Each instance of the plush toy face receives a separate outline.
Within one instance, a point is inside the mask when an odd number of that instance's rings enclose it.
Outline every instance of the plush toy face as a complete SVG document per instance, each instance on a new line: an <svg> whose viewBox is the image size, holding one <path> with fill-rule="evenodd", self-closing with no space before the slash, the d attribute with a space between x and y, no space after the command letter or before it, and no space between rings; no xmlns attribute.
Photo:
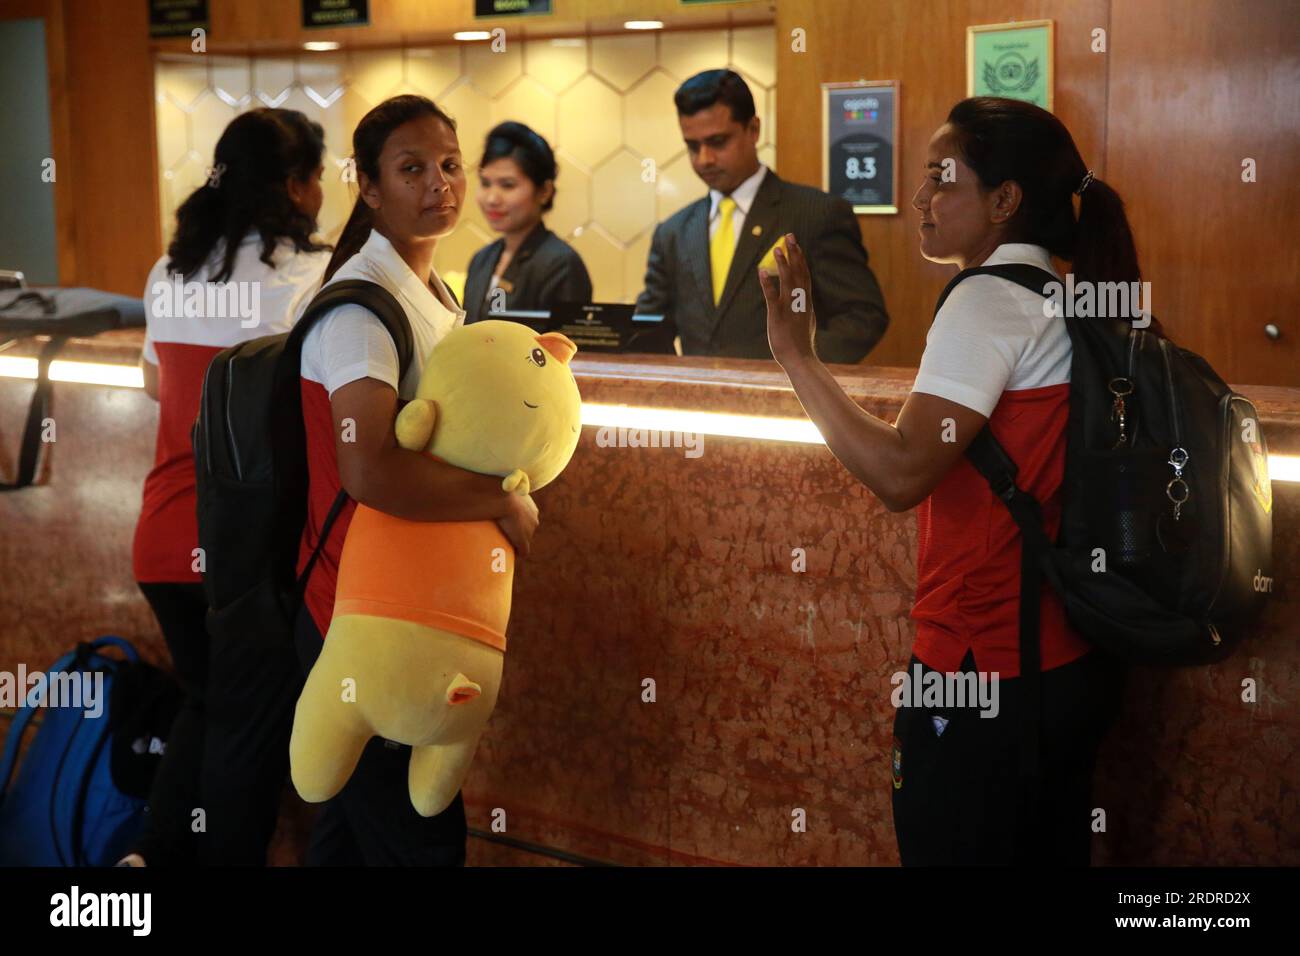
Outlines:
<svg viewBox="0 0 1300 956"><path fill-rule="evenodd" d="M475 472L506 476L517 470L524 472L533 491L550 482L563 470L574 453L580 434L581 397L568 363L577 347L560 333L539 334L522 324L499 320L488 320L455 329L446 335L432 351L421 378L416 398L435 402L434 436L426 449L447 463Z"/></svg>

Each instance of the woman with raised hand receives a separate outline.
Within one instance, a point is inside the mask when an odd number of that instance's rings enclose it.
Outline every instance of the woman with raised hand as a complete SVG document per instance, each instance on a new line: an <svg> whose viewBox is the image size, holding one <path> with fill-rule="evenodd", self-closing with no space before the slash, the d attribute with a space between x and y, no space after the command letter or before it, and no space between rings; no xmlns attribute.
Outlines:
<svg viewBox="0 0 1300 956"><path fill-rule="evenodd" d="M986 423L1018 467L1017 485L1040 502L1047 534L1054 538L1060 522L1072 347L1063 319L1049 317L1043 296L1000 276L980 273L949 285L933 320L912 392L892 425L865 412L843 392L813 351L810 276L804 254L790 235L788 256L777 252L778 275L759 273L768 307L768 340L804 407L841 463L894 513L918 508L918 588L911 616L918 624L908 677L972 672L998 689L996 708L901 706L894 721L891 792L900 857L904 865L1037 863L1088 865L1092 830L1090 787L1098 745L1113 717L1122 673L1069 626L1060 599L1045 582L1040 595L1041 723L1041 788L1022 794L1019 771L1024 688L1019 676L1020 533L1009 511L963 455ZM959 102L930 140L925 178L914 198L922 257L962 269L1013 263L1035 267L1059 279L1052 257L1070 262L1077 282L1137 282L1140 270L1121 198L1088 169L1065 126L1053 115L1026 102L980 97Z"/></svg>

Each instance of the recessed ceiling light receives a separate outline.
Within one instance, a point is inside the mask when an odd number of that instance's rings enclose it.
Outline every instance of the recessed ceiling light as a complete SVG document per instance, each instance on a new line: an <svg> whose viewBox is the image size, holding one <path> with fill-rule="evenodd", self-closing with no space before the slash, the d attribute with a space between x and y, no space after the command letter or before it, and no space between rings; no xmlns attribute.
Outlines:
<svg viewBox="0 0 1300 956"><path fill-rule="evenodd" d="M303 44L304 49L310 51L319 52L332 51L340 48L340 43L332 41L308 41Z"/></svg>
<svg viewBox="0 0 1300 956"><path fill-rule="evenodd" d="M664 23L658 20L631 20L624 23L625 29L632 30L650 30L663 29Z"/></svg>
<svg viewBox="0 0 1300 956"><path fill-rule="evenodd" d="M453 39L461 41L473 41L486 40L491 38L491 33L487 31L479 31L460 31L453 33Z"/></svg>

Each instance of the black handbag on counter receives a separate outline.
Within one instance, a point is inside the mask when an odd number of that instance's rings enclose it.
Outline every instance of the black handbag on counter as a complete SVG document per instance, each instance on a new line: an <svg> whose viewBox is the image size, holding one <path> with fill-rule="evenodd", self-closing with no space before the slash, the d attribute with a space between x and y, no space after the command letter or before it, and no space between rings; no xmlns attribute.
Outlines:
<svg viewBox="0 0 1300 956"><path fill-rule="evenodd" d="M142 299L86 288L0 289L0 349L18 339L33 336L49 336L38 352L36 383L22 435L14 480L9 482L0 481L0 491L13 491L32 484L37 474L41 446L40 435L43 421L48 417L51 404L52 384L48 377L50 363L69 337L92 337L106 330L145 325Z"/></svg>

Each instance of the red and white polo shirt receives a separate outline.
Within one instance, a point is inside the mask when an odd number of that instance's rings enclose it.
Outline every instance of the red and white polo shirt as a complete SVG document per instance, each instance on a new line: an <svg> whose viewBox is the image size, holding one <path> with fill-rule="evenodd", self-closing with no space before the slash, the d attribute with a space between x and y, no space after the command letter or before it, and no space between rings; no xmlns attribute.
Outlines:
<svg viewBox="0 0 1300 956"><path fill-rule="evenodd" d="M1041 502L1048 535L1054 537L1060 522L1072 346L1063 319L1045 317L1043 297L998 276L975 276L958 283L934 319L913 388L973 409L988 417L992 432L1018 466L1017 484ZM957 672L968 648L973 652L977 669L1009 678L1019 675L1019 584L1021 536L1008 510L964 456L918 509L918 586L912 617L917 623L914 653L924 664L941 671ZM1068 625L1060 599L1046 582L1041 594L1041 645L1043 670L1065 665L1083 655L1092 647ZM1030 263L1057 274L1045 247L1009 243L1000 245L983 264Z"/></svg>
<svg viewBox="0 0 1300 956"><path fill-rule="evenodd" d="M133 564L136 581L198 583L202 576L194 570L197 541L196 495L190 431L197 414L204 375L211 358L222 349L256 337L288 331L320 283L330 252L296 252L291 241L283 240L272 253L272 266L261 261L262 243L258 233L252 231L240 244L228 283L209 283L209 277L219 269L224 257L224 242L219 241L207 263L194 276L169 275L166 254L150 270L143 296L147 320L143 359L158 367L159 419L154 466L145 480L141 513L133 542Z"/></svg>

